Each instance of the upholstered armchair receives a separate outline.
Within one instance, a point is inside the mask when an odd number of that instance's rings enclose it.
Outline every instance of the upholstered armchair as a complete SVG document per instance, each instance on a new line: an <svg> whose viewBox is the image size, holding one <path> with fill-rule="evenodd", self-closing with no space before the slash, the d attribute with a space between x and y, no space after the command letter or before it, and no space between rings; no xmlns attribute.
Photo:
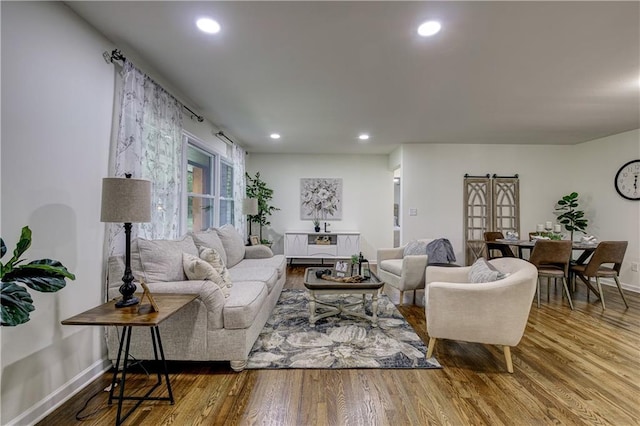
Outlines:
<svg viewBox="0 0 640 426"><path fill-rule="evenodd" d="M382 281L400 291L400 303L402 305L405 291L413 291L413 302L415 305L415 291L420 288L424 288L425 282L425 274L428 258L425 251L421 254L405 254L406 245L398 248L383 248L377 250L377 275ZM431 239L416 240L424 244L424 246L433 240Z"/></svg>
<svg viewBox="0 0 640 426"><path fill-rule="evenodd" d="M513 368L510 349L519 343L524 333L536 288L538 272L536 267L528 262L519 258L503 257L487 262L503 274L508 274L505 278L482 283L469 282L471 266L456 268L429 266L426 271L425 305L427 328L429 339L427 358L432 356L437 338L489 344L502 345L508 372L513 373Z"/></svg>

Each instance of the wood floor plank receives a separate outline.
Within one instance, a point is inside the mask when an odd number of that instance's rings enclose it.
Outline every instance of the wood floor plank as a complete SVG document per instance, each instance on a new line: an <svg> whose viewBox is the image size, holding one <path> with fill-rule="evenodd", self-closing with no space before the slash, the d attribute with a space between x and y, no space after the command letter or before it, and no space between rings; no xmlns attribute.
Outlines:
<svg viewBox="0 0 640 426"><path fill-rule="evenodd" d="M519 345L512 349L514 374L507 373L501 347L438 339L434 354L444 367L440 370L250 370L236 373L224 362L202 363L169 362L176 403L144 402L124 424L129 425L370 425L539 425L639 425L640 414L640 295L625 291L630 308L626 310L616 288L604 287L607 308L604 312L592 293L588 301L585 287L580 285L572 296L576 310L571 311L560 290L551 286L548 303L543 285L543 302L540 309L533 303L525 334ZM91 425L113 424L117 405L107 406L107 393L101 390L110 383L110 374L105 374L46 417L38 424ZM428 342L424 306L407 304L398 307L423 341ZM288 267L287 288L303 289L304 266ZM132 390L142 389L156 380L140 370L127 376ZM75 420L76 414L93 393L97 393L84 413L97 412L84 421ZM398 303L399 293L389 290L391 299ZM408 293L404 303L409 303L413 296ZM418 292L417 300L422 301L423 292Z"/></svg>

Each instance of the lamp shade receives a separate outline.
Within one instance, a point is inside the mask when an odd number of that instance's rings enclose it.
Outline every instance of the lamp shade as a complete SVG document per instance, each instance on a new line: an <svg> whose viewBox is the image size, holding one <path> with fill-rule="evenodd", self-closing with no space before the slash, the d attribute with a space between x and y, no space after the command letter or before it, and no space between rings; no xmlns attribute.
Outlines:
<svg viewBox="0 0 640 426"><path fill-rule="evenodd" d="M243 198L242 209L242 213L246 215L254 216L258 214L258 199L249 198L245 198L244 200Z"/></svg>
<svg viewBox="0 0 640 426"><path fill-rule="evenodd" d="M151 222L151 182L148 180L127 178L112 177L103 179L102 189L101 222L136 223Z"/></svg>

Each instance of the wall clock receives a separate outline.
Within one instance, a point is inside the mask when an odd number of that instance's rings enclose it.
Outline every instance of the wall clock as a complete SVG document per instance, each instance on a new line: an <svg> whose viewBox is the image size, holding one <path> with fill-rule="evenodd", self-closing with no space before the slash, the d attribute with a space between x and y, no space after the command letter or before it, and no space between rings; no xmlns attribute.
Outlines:
<svg viewBox="0 0 640 426"><path fill-rule="evenodd" d="M634 160L628 162L621 167L616 174L614 183L616 189L620 196L629 200L640 201L640 159Z"/></svg>

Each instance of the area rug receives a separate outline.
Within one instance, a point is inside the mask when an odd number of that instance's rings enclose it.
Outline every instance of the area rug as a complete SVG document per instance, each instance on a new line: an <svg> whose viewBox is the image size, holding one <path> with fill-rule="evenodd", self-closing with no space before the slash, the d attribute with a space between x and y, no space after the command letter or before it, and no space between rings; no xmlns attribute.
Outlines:
<svg viewBox="0 0 640 426"><path fill-rule="evenodd" d="M426 346L386 295L381 295L379 299L378 326L374 328L368 320L341 314L318 320L313 328L309 323L308 294L303 290L290 290L284 289L270 317L249 354L247 369L355 369L359 368L420 369L442 368L434 357L426 359ZM321 300L348 302L358 302L358 296L323 296ZM371 316L371 304L368 296L367 314Z"/></svg>

